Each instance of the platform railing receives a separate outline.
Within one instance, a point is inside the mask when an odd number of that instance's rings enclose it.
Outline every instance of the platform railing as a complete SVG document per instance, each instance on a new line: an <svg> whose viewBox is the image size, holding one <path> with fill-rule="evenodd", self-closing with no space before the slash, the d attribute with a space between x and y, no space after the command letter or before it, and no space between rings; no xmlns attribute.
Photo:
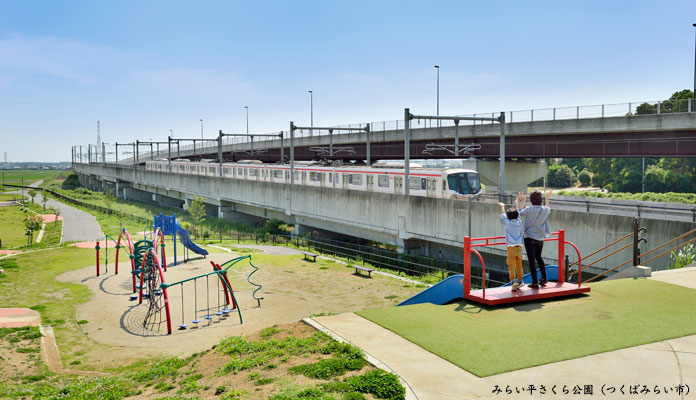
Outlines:
<svg viewBox="0 0 696 400"><path fill-rule="evenodd" d="M485 264L483 259L479 252L473 248L480 247L485 247L502 245L506 245L505 236L500 236L476 238L465 236L463 241L464 245L463 256L463 292L465 298L471 291L471 252L475 253L481 262L482 268L482 296L485 300ZM565 245L570 245L575 251L578 257L578 269L579 273L578 286L581 286L582 259L578 248L571 242L565 240L565 230L559 230L559 231L551 233L551 237L543 239L545 242L558 241L557 253L558 251L558 282L562 284L565 283L565 260Z"/></svg>

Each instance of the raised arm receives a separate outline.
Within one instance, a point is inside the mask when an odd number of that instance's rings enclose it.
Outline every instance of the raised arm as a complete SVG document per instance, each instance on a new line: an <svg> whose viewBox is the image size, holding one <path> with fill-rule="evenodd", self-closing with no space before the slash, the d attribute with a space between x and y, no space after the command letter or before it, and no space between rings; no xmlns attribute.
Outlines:
<svg viewBox="0 0 696 400"><path fill-rule="evenodd" d="M546 207L550 208L549 200L551 195L552 195L552 190L548 190L546 194L545 203Z"/></svg>
<svg viewBox="0 0 696 400"><path fill-rule="evenodd" d="M502 214L506 214L505 213L504 203L500 202L497 204L499 204L501 211Z"/></svg>

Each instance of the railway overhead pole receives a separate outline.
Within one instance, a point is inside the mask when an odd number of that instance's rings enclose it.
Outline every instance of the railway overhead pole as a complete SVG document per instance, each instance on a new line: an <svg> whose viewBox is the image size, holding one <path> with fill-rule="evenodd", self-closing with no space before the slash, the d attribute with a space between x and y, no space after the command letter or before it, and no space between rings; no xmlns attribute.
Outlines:
<svg viewBox="0 0 696 400"><path fill-rule="evenodd" d="M310 136L313 131L318 131L325 130L329 132L330 148L329 153L330 157L334 155L333 146L333 131L339 131L346 132L363 131L367 133L366 144L367 142L367 163L369 166L371 162L370 155L370 126L369 122L365 127L356 128L344 127L301 127L295 126L293 120L290 123L290 153L291 173L290 171L291 179L291 185L294 185L294 134L295 130L310 130Z"/></svg>
<svg viewBox="0 0 696 400"><path fill-rule="evenodd" d="M454 153L457 157L460 151L459 148L459 142L458 129L460 121L467 121L498 122L500 125L500 148L499 199L500 203L504 201L504 190L505 184L504 180L505 170L505 112L501 112L499 117L483 117L424 115L417 115L411 114L409 108L404 108L404 165L405 175L404 179L405 183L404 194L409 197L410 181L409 183L410 167L410 124L412 119L421 120L437 120L435 121L449 120L453 121L455 125L455 136Z"/></svg>

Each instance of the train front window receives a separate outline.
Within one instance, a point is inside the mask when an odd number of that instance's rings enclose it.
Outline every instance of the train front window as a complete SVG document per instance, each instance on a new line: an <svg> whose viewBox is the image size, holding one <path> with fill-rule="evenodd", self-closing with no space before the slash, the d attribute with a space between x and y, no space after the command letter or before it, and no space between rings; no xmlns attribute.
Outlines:
<svg viewBox="0 0 696 400"><path fill-rule="evenodd" d="M447 176L448 182L448 186L450 190L463 195L471 194L475 194L479 192L481 188L479 178L477 174L471 173L460 173L456 174L451 174Z"/></svg>

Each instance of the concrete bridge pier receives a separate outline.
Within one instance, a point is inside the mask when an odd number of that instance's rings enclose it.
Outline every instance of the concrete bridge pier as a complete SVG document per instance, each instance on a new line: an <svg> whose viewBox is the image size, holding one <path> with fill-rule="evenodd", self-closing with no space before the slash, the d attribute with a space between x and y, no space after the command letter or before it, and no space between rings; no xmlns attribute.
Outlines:
<svg viewBox="0 0 696 400"><path fill-rule="evenodd" d="M221 200L218 208L218 212L219 218L241 224L256 225L264 221L264 218L257 216L244 213L238 211L238 205L232 202Z"/></svg>
<svg viewBox="0 0 696 400"><path fill-rule="evenodd" d="M505 166L505 192L521 192L526 193L528 184L536 180L545 176L547 172L547 165L545 161L541 160L536 162L512 161L506 161ZM464 168L476 170L479 174L481 183L486 185L486 191L499 191L500 162L483 160L470 159L463 162Z"/></svg>

